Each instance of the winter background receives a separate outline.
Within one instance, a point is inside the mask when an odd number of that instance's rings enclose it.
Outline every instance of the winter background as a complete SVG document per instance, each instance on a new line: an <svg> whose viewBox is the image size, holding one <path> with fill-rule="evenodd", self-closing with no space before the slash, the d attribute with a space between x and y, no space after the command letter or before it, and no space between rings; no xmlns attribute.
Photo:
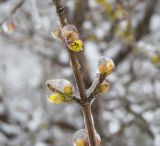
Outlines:
<svg viewBox="0 0 160 146"><path fill-rule="evenodd" d="M111 57L116 64L116 68L112 75L107 78L110 85L110 89L108 93L98 96L93 106L93 111L96 129L102 137L102 146L160 146L160 0L62 0L67 8L67 11L70 22L77 26L85 43L84 54L80 52L79 59L82 65L86 86L87 88L96 76L98 60L100 56L104 56ZM51 0L25 0L22 6L16 9L16 11L12 16L12 11L21 0L0 0L0 23L1 27L0 32L0 146L72 146L72 136L75 131L84 127L82 114L79 106L75 104L56 105L48 103L46 95L46 79L63 78L70 80L75 85L72 71L70 67L68 54L62 42L52 38L51 33L52 29L58 22L58 18L56 14L55 8ZM15 21L16 27L13 33L9 33L4 30L3 24L10 21Z"/></svg>

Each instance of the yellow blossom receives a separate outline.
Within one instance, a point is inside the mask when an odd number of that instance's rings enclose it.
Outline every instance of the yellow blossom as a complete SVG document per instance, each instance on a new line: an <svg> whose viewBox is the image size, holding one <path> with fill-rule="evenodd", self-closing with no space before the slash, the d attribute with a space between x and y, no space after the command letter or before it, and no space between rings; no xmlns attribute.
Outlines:
<svg viewBox="0 0 160 146"><path fill-rule="evenodd" d="M53 93L55 94L51 94L48 99L49 102L52 103L56 104L60 104L64 102L64 97L59 93Z"/></svg>
<svg viewBox="0 0 160 146"><path fill-rule="evenodd" d="M68 44L68 48L72 51L76 51L77 52L83 50L83 41L81 40L78 40L74 41Z"/></svg>

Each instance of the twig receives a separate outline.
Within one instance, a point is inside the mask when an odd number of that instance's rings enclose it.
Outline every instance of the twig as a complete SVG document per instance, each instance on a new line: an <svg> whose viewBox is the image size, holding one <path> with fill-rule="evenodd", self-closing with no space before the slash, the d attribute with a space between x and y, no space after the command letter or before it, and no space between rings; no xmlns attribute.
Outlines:
<svg viewBox="0 0 160 146"><path fill-rule="evenodd" d="M92 101L99 92L99 88L102 82L105 80L106 76L106 75L101 74L97 74L97 76L94 80L90 88L89 88L87 92L88 92L89 96L88 97L90 102L92 102Z"/></svg>
<svg viewBox="0 0 160 146"><path fill-rule="evenodd" d="M75 79L79 92L81 99L81 105L84 116L85 127L86 127L88 134L89 142L90 146L97 146L96 135L92 116L90 104L88 100L87 100L85 88L84 82L82 76L82 74L80 68L81 68L77 58L76 53L71 51L68 48L68 52L70 56L72 69L73 69ZM62 27L66 25L68 23L67 20L65 9L61 2L61 0L52 0L56 7L56 10L59 17L59 19L61 23Z"/></svg>
<svg viewBox="0 0 160 146"><path fill-rule="evenodd" d="M11 15L14 15L18 9L22 7L22 6L26 0L21 0L11 11Z"/></svg>

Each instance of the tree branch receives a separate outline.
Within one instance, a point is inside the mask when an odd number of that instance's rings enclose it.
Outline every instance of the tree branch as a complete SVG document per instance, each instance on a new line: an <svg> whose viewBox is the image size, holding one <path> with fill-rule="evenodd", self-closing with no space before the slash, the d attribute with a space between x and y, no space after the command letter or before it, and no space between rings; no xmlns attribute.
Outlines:
<svg viewBox="0 0 160 146"><path fill-rule="evenodd" d="M70 56L71 62L71 66L73 70L75 79L79 92L81 99L81 105L85 120L84 119L85 124L88 134L89 142L90 146L97 146L96 135L92 116L91 109L90 105L87 99L86 94L84 82L82 76L82 74L80 68L81 68L77 58L76 53L71 51L68 48L68 52ZM54 3L55 4L57 13L59 17L59 19L61 23L62 27L66 25L68 22L67 23L67 18L64 6L61 4L61 0L52 0Z"/></svg>

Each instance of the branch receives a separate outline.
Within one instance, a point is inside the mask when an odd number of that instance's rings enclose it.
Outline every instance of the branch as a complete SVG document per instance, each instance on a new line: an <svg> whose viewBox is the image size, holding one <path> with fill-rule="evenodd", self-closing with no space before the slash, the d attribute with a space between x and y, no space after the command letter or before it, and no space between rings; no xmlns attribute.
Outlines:
<svg viewBox="0 0 160 146"><path fill-rule="evenodd" d="M91 109L90 105L87 99L86 95L84 82L82 76L81 70L80 69L80 65L77 58L76 53L71 51L68 48L68 52L70 56L71 62L71 66L73 70L75 79L79 92L81 99L81 105L83 112L85 120L85 124L88 134L89 142L90 146L97 146L97 143L95 130L92 116ZM68 23L64 6L61 4L61 0L52 0L54 3L55 4L57 13L59 17L59 19L61 23L62 27L66 25Z"/></svg>
<svg viewBox="0 0 160 146"><path fill-rule="evenodd" d="M81 73L80 68L80 66L77 58L76 53L71 51L67 48L68 52L70 56L71 62L71 66L73 70L77 86L81 97L84 102L86 101L85 88L85 87ZM64 6L62 5L60 0L53 0L53 1L55 4L57 13L59 17L59 19L61 23L62 27L66 25L67 23L68 25L67 18Z"/></svg>

